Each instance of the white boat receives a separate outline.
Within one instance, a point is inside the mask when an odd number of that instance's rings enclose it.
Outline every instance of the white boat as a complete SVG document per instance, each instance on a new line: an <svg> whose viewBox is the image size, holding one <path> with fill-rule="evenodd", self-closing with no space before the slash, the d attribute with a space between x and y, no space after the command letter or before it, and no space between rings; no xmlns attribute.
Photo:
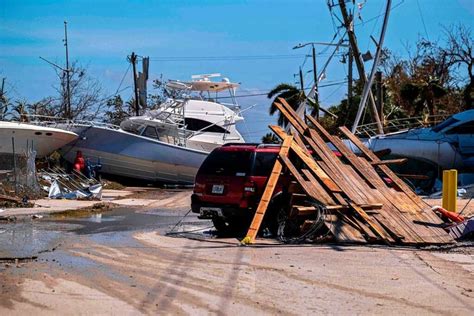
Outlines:
<svg viewBox="0 0 474 316"><path fill-rule="evenodd" d="M23 154L30 148L35 149L37 157L44 157L63 146L73 141L78 138L77 134L71 131L66 131L62 129L41 126L18 122L12 122L0 121L0 154Z"/></svg>
<svg viewBox="0 0 474 316"><path fill-rule="evenodd" d="M389 149L392 155L411 158L426 161L443 169L452 169L465 170L470 172L474 171L474 110L468 110L453 115L444 121L434 127L413 129L382 135L375 136L368 139L366 143L369 148L374 151Z"/></svg>
<svg viewBox="0 0 474 316"><path fill-rule="evenodd" d="M235 90L239 85L228 81L214 82L208 79L217 75L193 76L193 81L189 82L169 81L166 87L182 94L182 98L169 99L157 109L148 112L142 116L132 117L122 122L120 126L82 122L59 124L58 127L71 130L79 134L78 140L63 148L62 153L68 161L73 162L78 150L93 163L100 161L103 173L145 180L172 183L193 183L195 175L205 157L215 148L230 142L244 142L244 139L236 129L235 123L243 119L235 99ZM223 104L209 98L211 93L218 93L226 90L230 92L232 104ZM190 97L190 93L198 93L200 98Z"/></svg>

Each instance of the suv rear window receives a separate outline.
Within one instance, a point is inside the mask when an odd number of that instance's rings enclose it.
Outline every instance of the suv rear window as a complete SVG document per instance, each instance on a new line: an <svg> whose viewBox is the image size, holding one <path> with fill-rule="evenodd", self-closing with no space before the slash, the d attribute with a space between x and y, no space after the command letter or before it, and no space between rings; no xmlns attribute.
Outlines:
<svg viewBox="0 0 474 316"><path fill-rule="evenodd" d="M257 152L255 156L255 161L252 174L255 176L269 176L275 163L278 153L272 152Z"/></svg>
<svg viewBox="0 0 474 316"><path fill-rule="evenodd" d="M207 175L234 176L247 176L251 165L252 152L248 151L213 151L204 161L200 168L199 173Z"/></svg>

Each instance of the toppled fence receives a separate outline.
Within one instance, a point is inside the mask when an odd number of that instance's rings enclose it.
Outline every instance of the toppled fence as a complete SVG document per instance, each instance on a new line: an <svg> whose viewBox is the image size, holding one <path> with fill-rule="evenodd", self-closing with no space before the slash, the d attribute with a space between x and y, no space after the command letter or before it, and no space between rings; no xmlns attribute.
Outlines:
<svg viewBox="0 0 474 316"><path fill-rule="evenodd" d="M305 236L305 232L314 232L324 226L327 234L331 234L337 242L364 243L372 242L409 245L445 244L454 242L453 238L443 229L443 221L432 211L431 207L413 192L411 188L387 167L388 163L401 163L400 159L382 161L345 127L339 127L340 132L360 150L360 156L355 155L338 136L329 134L314 118L306 115L306 121L299 117L284 99L279 98L276 106L288 120L295 132L291 136L278 126L271 126L272 131L284 142L246 237L241 243L253 243L277 183L282 174L290 175L294 181L287 190L289 205L286 212L286 225L280 225L280 230L297 226L301 236ZM328 144L337 149L337 156Z"/></svg>

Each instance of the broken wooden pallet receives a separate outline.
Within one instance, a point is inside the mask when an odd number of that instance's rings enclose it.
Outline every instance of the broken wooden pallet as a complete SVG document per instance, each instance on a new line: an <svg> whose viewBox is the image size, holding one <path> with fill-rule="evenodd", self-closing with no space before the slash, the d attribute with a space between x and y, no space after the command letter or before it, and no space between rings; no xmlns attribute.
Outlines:
<svg viewBox="0 0 474 316"><path fill-rule="evenodd" d="M361 141L344 127L340 128L342 134L360 150L361 156L355 155L340 138L327 132L314 118L306 116L305 120L298 116L285 100L280 98L275 104L296 131L294 135L289 135L278 126L270 126L273 132L284 141L284 155L280 154L276 163L284 172L295 180L300 190L299 194L303 194L319 205L314 212L322 207L325 211L322 217L325 225L338 242L383 242L389 244L444 244L454 241L441 227L442 222L425 202L412 191L387 165L391 163L403 163L403 160L382 161L373 153L365 147ZM312 212L311 205L290 205L288 209L292 216L306 216ZM261 200L255 220L262 220L271 195ZM255 222L251 225L246 243L255 241L256 229ZM268 185L273 187L281 174L273 175ZM338 157L329 145L338 150ZM299 160L299 164L294 163L295 158ZM385 179L390 179L391 184Z"/></svg>

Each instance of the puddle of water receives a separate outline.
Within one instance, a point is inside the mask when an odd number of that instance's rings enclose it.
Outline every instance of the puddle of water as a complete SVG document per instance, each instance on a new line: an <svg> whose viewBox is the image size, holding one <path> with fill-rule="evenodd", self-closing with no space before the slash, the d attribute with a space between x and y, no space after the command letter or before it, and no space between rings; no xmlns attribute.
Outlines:
<svg viewBox="0 0 474 316"><path fill-rule="evenodd" d="M87 217L60 219L47 219L45 220L57 223L80 225L69 231L81 235L89 235L112 232L130 231L156 229L160 230L169 226L177 222L182 217L178 215L168 215L162 216L157 213L151 214L140 212L135 212L129 209L118 209L104 213L97 213Z"/></svg>
<svg viewBox="0 0 474 316"><path fill-rule="evenodd" d="M30 221L28 222L23 222L4 224L0 225L3 232L0 235L0 258L22 258L31 257L37 255L38 253L55 247L59 241L62 233L60 230L54 231L46 229Z"/></svg>
<svg viewBox="0 0 474 316"><path fill-rule="evenodd" d="M46 217L39 220L26 220L17 222L0 224L0 257L29 257L34 256L43 251L54 248L63 240L70 238L72 234L83 236L95 242L108 245L125 246L137 246L141 244L132 237L133 233L139 231L154 230L161 234L168 232L182 219L183 214L179 212L174 213L164 210L157 210L150 212L137 211L136 209L119 208L103 213L94 213L87 217L65 218ZM199 220L194 215L189 215L181 224L187 228L183 230L194 230L198 233L200 227L204 228L210 224Z"/></svg>

